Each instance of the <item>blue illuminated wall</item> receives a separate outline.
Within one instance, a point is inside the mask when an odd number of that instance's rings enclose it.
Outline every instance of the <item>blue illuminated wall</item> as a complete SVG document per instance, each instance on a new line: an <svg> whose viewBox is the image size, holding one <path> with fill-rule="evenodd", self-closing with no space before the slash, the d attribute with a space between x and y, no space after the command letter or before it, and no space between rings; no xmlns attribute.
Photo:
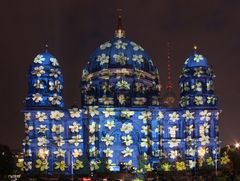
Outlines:
<svg viewBox="0 0 240 181"><path fill-rule="evenodd" d="M173 166L176 162L182 161L187 169L195 169L198 159L205 159L206 155L213 160L217 160L219 147L218 128L219 109L217 107L217 98L214 93L213 84L214 75L205 57L195 52L185 62L180 79L181 99L179 108L169 108L162 106L160 90L161 88L158 71L149 57L142 47L124 37L117 37L99 46L91 56L89 61L83 72L81 83L81 108L74 107L70 109L65 108L62 95L63 83L63 76L58 62L48 51L38 55L30 66L28 80L29 89L26 101L26 106L23 111L25 116L25 137L23 141L24 159L24 169L30 174L63 174L68 175L99 170L103 167L110 170L112 166L122 163L130 167L138 168L141 156L145 158L146 163L144 167L148 171L166 162Z"/></svg>
<svg viewBox="0 0 240 181"><path fill-rule="evenodd" d="M24 141L25 161L31 163L33 169L33 173L38 173L37 169L38 170L48 174L62 172L60 169L55 169L57 163L62 163L68 165L68 166L64 171L69 174L75 170L74 165L77 160L81 160L86 151L86 128L83 127L82 113L76 108L69 110L46 110L42 109L36 110L25 110L25 117L26 137ZM28 172L32 169L27 169Z"/></svg>

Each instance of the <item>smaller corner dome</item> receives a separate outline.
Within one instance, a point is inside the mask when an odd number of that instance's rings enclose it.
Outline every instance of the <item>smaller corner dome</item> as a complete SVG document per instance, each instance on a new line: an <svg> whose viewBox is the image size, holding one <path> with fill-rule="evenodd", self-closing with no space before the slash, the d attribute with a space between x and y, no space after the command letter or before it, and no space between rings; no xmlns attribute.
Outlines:
<svg viewBox="0 0 240 181"><path fill-rule="evenodd" d="M39 54L34 58L33 62L34 64L43 65L48 65L56 67L59 66L58 60L50 53L47 51L44 52Z"/></svg>
<svg viewBox="0 0 240 181"><path fill-rule="evenodd" d="M189 58L187 58L184 64L184 68L188 68L201 67L206 67L207 69L208 65L209 67L207 59L202 55L195 52L196 53L192 54Z"/></svg>

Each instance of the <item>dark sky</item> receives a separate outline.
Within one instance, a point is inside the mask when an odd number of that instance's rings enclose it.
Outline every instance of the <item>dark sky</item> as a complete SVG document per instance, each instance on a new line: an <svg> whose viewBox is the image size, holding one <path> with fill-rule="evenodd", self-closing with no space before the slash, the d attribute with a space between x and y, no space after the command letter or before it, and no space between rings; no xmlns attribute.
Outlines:
<svg viewBox="0 0 240 181"><path fill-rule="evenodd" d="M1 104L0 131L0 144L6 144L13 148L20 148L21 142L24 135L24 128L23 115L19 112L24 106L22 102L27 94L27 73L29 65L37 54L44 50L44 45L48 43L50 52L56 56L62 67L65 80L64 89L64 95L66 106L80 103L80 91L79 87L82 68L86 63L90 54L102 43L112 38L116 22L116 8L122 8L127 38L143 46L159 69L162 83L166 84L167 50L167 42L170 41L172 45L172 53L174 88L179 92L178 80L184 60L193 52L193 44L198 44L199 52L205 56L213 67L216 74L215 85L216 92L220 100L220 107L223 111L221 115L220 126L221 141L225 144L231 144L240 139L240 108L239 104L240 98L240 0L234 0L167 0L163 1L143 0L84 0L25 0L17 1L6 0L0 2L0 78L1 82L0 95Z"/></svg>

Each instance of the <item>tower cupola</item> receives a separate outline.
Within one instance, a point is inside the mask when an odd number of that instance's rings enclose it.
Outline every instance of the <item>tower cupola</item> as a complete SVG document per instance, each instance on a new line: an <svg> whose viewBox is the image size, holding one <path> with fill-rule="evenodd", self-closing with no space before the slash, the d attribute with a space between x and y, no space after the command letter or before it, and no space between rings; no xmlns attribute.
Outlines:
<svg viewBox="0 0 240 181"><path fill-rule="evenodd" d="M185 61L180 78L180 97L181 95L180 105L181 107L196 108L201 108L216 107L217 105L217 98L214 93L213 80L215 76L213 73L212 69L209 65L207 59L202 55L197 52L197 48L198 47L194 46L194 53Z"/></svg>
<svg viewBox="0 0 240 181"><path fill-rule="evenodd" d="M62 95L63 83L63 77L58 61L52 54L48 52L47 47L46 48L45 52L39 54L34 58L33 62L30 66L29 68L28 79L28 95L26 98L26 107L28 108L41 107L58 107L60 108L64 106L64 103Z"/></svg>

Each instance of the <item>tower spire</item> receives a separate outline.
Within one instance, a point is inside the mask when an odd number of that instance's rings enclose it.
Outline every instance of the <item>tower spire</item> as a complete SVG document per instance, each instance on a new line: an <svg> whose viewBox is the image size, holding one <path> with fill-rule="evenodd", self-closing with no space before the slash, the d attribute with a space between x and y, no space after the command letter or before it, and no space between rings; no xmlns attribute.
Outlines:
<svg viewBox="0 0 240 181"><path fill-rule="evenodd" d="M48 44L45 44L45 51L47 54L48 50L48 46L49 48Z"/></svg>
<svg viewBox="0 0 240 181"><path fill-rule="evenodd" d="M117 26L115 31L115 35L118 39L119 38L125 37L125 30L123 29L122 16L122 9L117 9L117 17L118 15L117 20Z"/></svg>
<svg viewBox="0 0 240 181"><path fill-rule="evenodd" d="M167 54L167 81L166 90L165 94L163 98L163 104L167 107L173 107L175 106L175 102L176 98L175 94L173 90L172 76L171 63L171 53L170 44L168 41L167 46L167 51L168 49Z"/></svg>
<svg viewBox="0 0 240 181"><path fill-rule="evenodd" d="M166 88L167 90L171 90L173 87L172 79L171 60L171 55L170 42L168 42L167 45L168 52L167 55L167 84Z"/></svg>

